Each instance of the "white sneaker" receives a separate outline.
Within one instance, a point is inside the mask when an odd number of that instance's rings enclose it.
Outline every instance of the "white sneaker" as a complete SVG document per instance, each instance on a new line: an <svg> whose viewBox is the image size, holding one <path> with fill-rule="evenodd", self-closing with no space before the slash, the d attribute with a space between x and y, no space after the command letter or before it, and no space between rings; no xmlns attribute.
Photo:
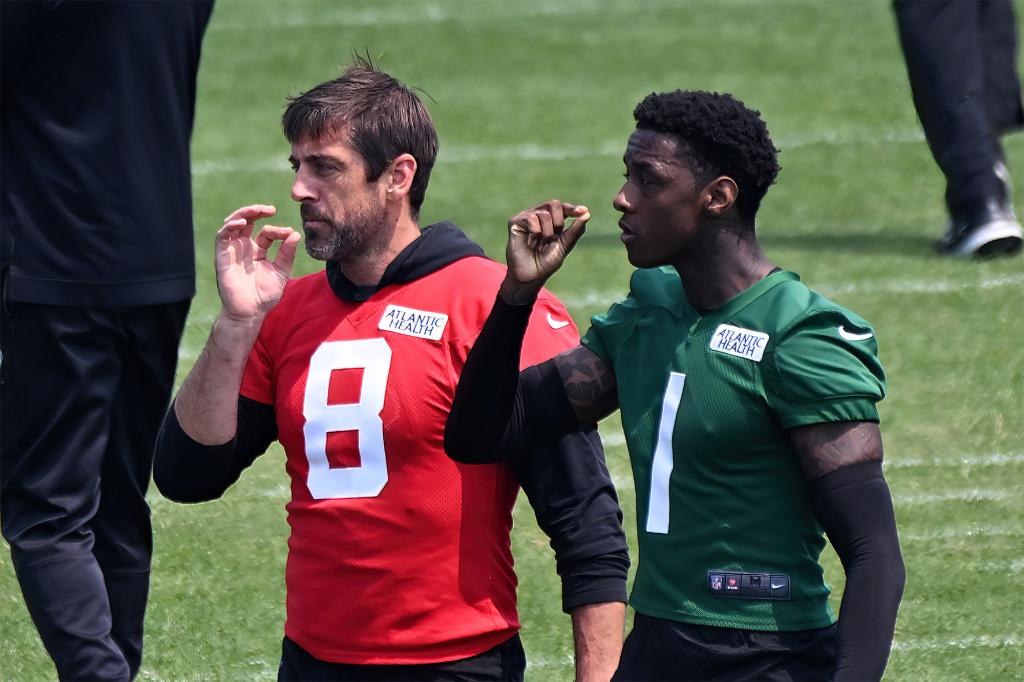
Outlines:
<svg viewBox="0 0 1024 682"><path fill-rule="evenodd" d="M988 201L982 210L968 218L957 220L950 218L946 225L946 236L939 244L939 250L952 256L963 258L985 258L992 256L1016 254L1024 243L1024 231L1009 203Z"/></svg>

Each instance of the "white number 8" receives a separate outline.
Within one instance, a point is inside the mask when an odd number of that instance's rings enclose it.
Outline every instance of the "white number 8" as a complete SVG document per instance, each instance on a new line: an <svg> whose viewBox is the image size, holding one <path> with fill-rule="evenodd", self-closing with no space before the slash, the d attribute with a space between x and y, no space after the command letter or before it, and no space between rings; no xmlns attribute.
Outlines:
<svg viewBox="0 0 1024 682"><path fill-rule="evenodd" d="M384 338L325 342L311 356L303 404L305 449L309 465L307 486L313 499L376 497L389 480L383 438L383 423L380 416L384 403L392 353ZM327 459L326 446L328 432L357 431L360 460L359 467L331 468ZM358 403L328 405L328 392L332 370L364 369Z"/></svg>

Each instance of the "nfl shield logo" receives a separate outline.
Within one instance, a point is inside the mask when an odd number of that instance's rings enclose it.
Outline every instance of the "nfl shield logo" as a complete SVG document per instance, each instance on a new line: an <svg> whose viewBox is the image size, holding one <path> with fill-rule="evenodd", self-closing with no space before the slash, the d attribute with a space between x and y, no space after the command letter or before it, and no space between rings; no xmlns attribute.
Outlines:
<svg viewBox="0 0 1024 682"><path fill-rule="evenodd" d="M722 576L719 574L712 574L710 577L710 586L713 591L720 591L722 588Z"/></svg>

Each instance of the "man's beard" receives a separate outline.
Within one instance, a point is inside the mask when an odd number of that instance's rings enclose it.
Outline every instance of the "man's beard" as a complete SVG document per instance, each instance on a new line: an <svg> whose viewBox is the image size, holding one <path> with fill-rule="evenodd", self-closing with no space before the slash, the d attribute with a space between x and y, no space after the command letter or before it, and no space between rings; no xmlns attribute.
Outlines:
<svg viewBox="0 0 1024 682"><path fill-rule="evenodd" d="M305 246L308 254L315 260L345 262L360 258L379 247L385 240L383 206L369 208L352 212L344 223L336 221L326 214L318 211L308 204L303 203L299 208L305 234ZM306 226L306 221L320 221L321 225L311 228Z"/></svg>

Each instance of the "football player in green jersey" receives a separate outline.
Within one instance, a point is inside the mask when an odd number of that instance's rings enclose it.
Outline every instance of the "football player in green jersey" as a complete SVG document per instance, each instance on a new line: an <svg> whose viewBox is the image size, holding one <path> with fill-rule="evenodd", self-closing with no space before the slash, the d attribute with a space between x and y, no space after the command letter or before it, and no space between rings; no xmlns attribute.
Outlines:
<svg viewBox="0 0 1024 682"><path fill-rule="evenodd" d="M753 229L758 206L778 174L777 152L759 115L727 94L678 91L647 96L633 111L637 124L625 151L626 181L614 200L629 261L637 267L628 297L597 318L579 347L519 374L519 348L537 291L561 265L590 220L587 208L553 200L516 215L509 221L508 272L490 316L464 368L446 431L446 450L464 463L528 447L534 442L600 419L620 408L637 491L639 562L631 599L636 615L615 680L727 679L880 679L887 661L905 577L890 493L881 471L882 447L876 404L884 396L885 382L873 330L865 320L804 286L796 274L779 269L762 252ZM828 535L846 571L846 585L838 617L831 611L819 558Z"/></svg>

